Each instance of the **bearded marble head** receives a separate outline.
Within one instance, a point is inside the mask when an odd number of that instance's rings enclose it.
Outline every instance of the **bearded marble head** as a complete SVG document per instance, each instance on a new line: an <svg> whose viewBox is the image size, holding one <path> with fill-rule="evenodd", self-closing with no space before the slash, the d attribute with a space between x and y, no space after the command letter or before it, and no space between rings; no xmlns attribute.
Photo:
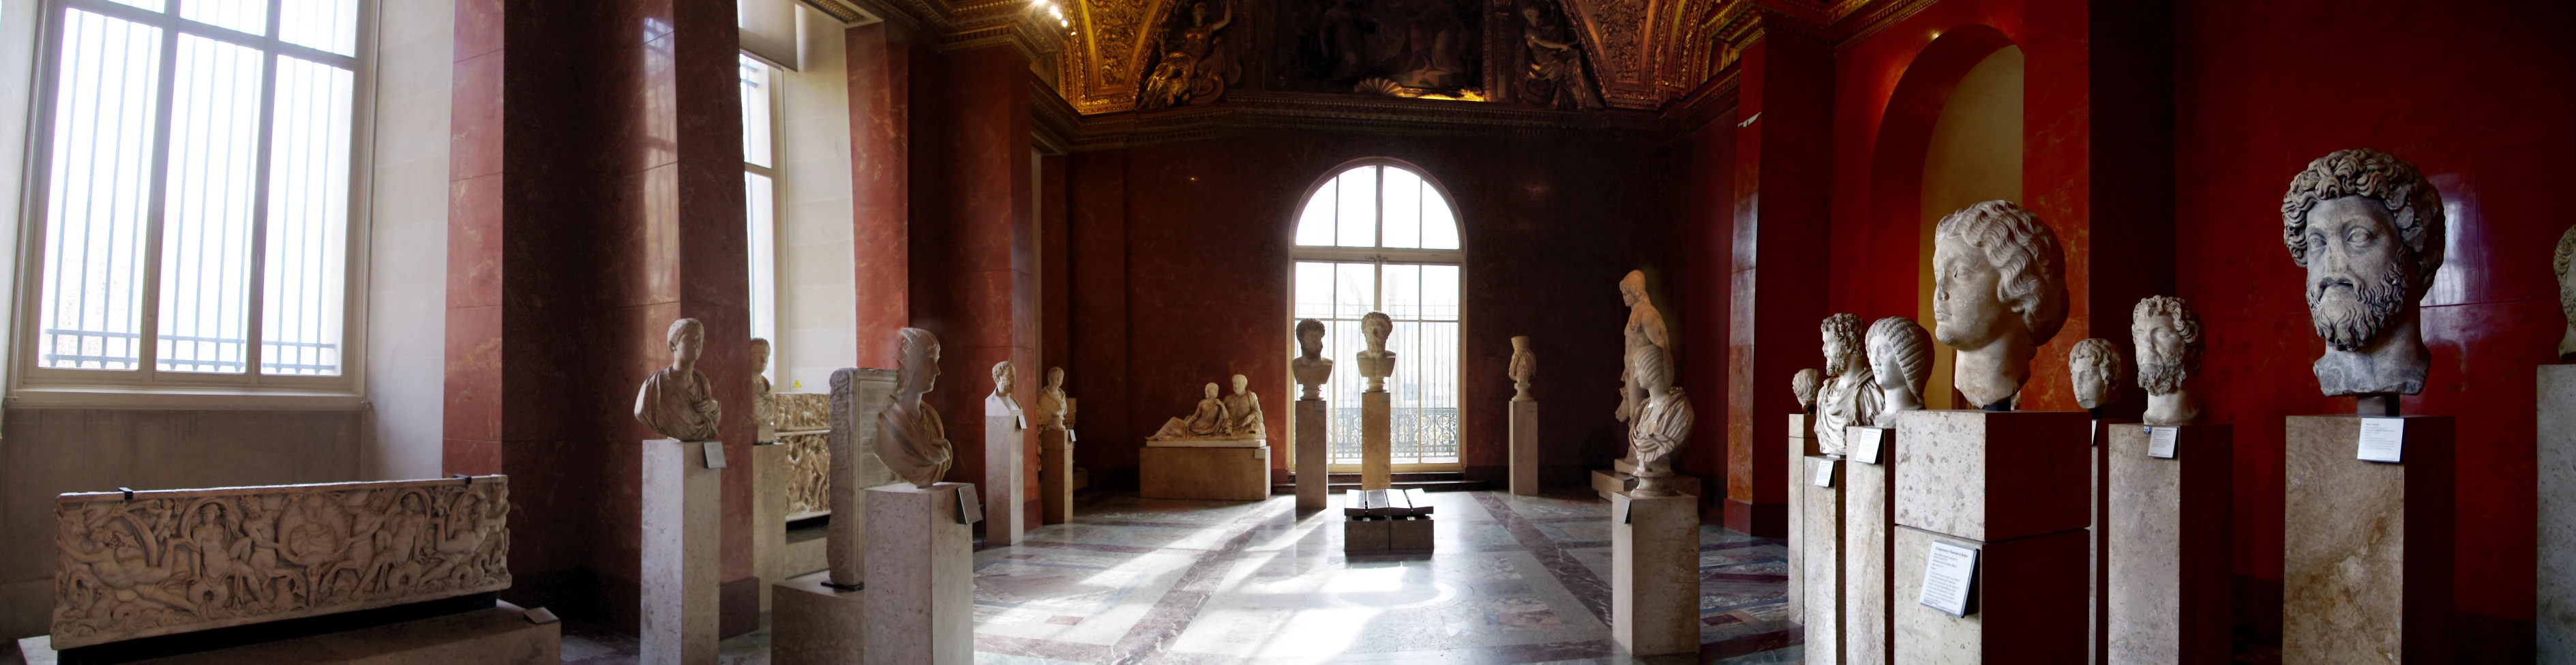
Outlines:
<svg viewBox="0 0 2576 665"><path fill-rule="evenodd" d="M1295 325L1294 332L1303 357L1309 359L1319 358L1323 349L1323 338L1326 332L1325 326L1320 320L1309 318L1301 320Z"/></svg>
<svg viewBox="0 0 2576 665"><path fill-rule="evenodd" d="M1847 313L1838 313L1825 318L1820 325L1820 337L1826 365L1823 371L1826 376L1841 377L1865 363L1864 350L1860 319L1855 315Z"/></svg>
<svg viewBox="0 0 2576 665"><path fill-rule="evenodd" d="M2366 149L2340 150L2313 161L2294 178L2281 204L2284 242L2295 264L2308 270L2305 290L2315 332L2337 351L2356 351L2370 345L2392 321L2411 310L2430 285L2444 258L2445 217L2439 193L2413 166L2387 153Z"/></svg>
<svg viewBox="0 0 2576 665"><path fill-rule="evenodd" d="M2119 400L2124 372L2122 359L2116 345L2108 339L2090 338L2077 342L2070 350L2068 361L2072 388L2079 406L2088 409L2099 409Z"/></svg>
<svg viewBox="0 0 2576 665"><path fill-rule="evenodd" d="M1360 327L1367 350L1371 352L1384 353L1387 339L1392 331L1391 317L1381 312L1372 311L1363 316Z"/></svg>
<svg viewBox="0 0 2576 665"><path fill-rule="evenodd" d="M2140 301L2133 310L2132 335L2136 349L2136 361L2139 368L2138 385L2151 396L2172 394L2180 390L2196 369L2202 347L2201 326L2194 311L2179 297L2153 296Z"/></svg>

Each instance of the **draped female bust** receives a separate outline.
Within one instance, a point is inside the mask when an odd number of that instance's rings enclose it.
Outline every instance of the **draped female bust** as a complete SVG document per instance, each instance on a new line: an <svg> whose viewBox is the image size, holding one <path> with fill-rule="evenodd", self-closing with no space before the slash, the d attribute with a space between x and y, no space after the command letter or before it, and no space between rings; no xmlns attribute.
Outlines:
<svg viewBox="0 0 2576 665"><path fill-rule="evenodd" d="M876 444L877 455L898 477L919 487L927 488L939 482L953 462L953 451L937 411L922 400L923 395L932 390L939 375L940 344L936 337L927 330L906 327L899 331L901 351L898 367L897 388L892 404L879 416L879 435Z"/></svg>
<svg viewBox="0 0 2576 665"><path fill-rule="evenodd" d="M703 441L717 439L720 410L712 395L712 382L694 368L704 347L704 327L697 319L684 318L673 322L665 334L672 355L672 363L647 377L639 389L634 409L636 419L665 437L687 441Z"/></svg>

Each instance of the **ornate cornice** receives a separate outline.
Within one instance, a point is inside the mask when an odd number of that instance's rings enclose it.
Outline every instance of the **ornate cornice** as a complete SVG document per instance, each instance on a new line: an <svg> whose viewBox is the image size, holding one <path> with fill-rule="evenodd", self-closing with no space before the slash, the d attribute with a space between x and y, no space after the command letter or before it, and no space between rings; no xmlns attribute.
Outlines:
<svg viewBox="0 0 2576 665"><path fill-rule="evenodd" d="M1065 50L1065 29L1039 13L1031 0L841 0L857 6L861 10L922 34L934 52L1007 45L1018 49L1032 62L1043 61Z"/></svg>
<svg viewBox="0 0 2576 665"><path fill-rule="evenodd" d="M1488 103L1408 99L1326 93L1229 91L1226 103L1180 107L1152 112L1080 116L1067 146L1074 151L1117 149L1229 137L1256 129L1290 129L1374 134L1479 136L1500 138L1594 134L1610 139L1659 140L1665 135L1664 123L1652 114L1629 112L1564 112Z"/></svg>

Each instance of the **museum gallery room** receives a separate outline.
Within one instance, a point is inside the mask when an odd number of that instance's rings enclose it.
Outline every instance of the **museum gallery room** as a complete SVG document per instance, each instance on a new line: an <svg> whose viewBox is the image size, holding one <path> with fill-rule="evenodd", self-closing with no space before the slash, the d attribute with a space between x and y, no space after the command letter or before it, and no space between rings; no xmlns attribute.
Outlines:
<svg viewBox="0 0 2576 665"><path fill-rule="evenodd" d="M1737 663L2150 664L2576 663L2576 214L2576 4L2547 0L0 0L0 272L10 280L0 455L0 665Z"/></svg>

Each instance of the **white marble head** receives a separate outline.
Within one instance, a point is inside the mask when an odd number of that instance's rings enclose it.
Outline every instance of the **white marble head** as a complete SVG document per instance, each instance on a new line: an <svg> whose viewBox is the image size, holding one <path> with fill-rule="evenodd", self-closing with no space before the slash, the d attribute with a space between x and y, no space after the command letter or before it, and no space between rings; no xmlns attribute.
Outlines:
<svg viewBox="0 0 2576 665"><path fill-rule="evenodd" d="M1245 393L1248 388L1248 378L1244 375L1240 374L1236 374L1231 376L1231 383L1234 394L1240 395Z"/></svg>
<svg viewBox="0 0 2576 665"><path fill-rule="evenodd" d="M1812 407L1823 381L1821 372L1815 368L1804 368L1792 376L1792 389L1802 411Z"/></svg>
<svg viewBox="0 0 2576 665"><path fill-rule="evenodd" d="M771 342L764 338L754 337L750 341L754 364L753 373L758 374L765 373L769 366L772 354Z"/></svg>
<svg viewBox="0 0 2576 665"><path fill-rule="evenodd" d="M2013 202L1997 200L1978 203L1948 215L1936 225L1933 263L1935 338L1959 351L1954 385L1975 405L1995 405L2011 398L2028 376L2028 365L2037 348L2053 337L2065 321L2068 304L2062 250L2051 229L2032 213Z"/></svg>
<svg viewBox="0 0 2576 665"><path fill-rule="evenodd" d="M1633 307L1650 300L1646 290L1647 278L1643 270L1632 270L1619 281L1619 289L1622 299L1623 305Z"/></svg>
<svg viewBox="0 0 2576 665"><path fill-rule="evenodd" d="M1826 365L1823 371L1826 376L1839 377L1863 365L1866 361L1860 319L1855 315L1847 313L1838 313L1825 318L1820 325L1820 336Z"/></svg>
<svg viewBox="0 0 2576 665"><path fill-rule="evenodd" d="M1014 368L1009 361L1001 361L994 364L991 369L991 373L995 387L994 396L1009 397L1014 390L1016 373Z"/></svg>
<svg viewBox="0 0 2576 665"><path fill-rule="evenodd" d="M2576 271L2571 271L2571 262L2576 262L2576 227L2570 227L2560 239L2552 261L2559 288L2559 297L2562 313L2569 326L2558 348L2559 359L2563 362L2576 361L2576 280L2571 280Z"/></svg>
<svg viewBox="0 0 2576 665"><path fill-rule="evenodd" d="M1913 320L1901 317L1885 317L1873 323L1866 335L1866 358L1873 370L1874 380L1882 395L1882 414L1923 408L1923 398L1932 366L1930 334Z"/></svg>
<svg viewBox="0 0 2576 665"><path fill-rule="evenodd" d="M1320 320L1309 318L1301 320L1295 325L1294 334L1301 351L1302 357L1309 359L1319 359L1323 351L1323 338L1326 332L1326 327Z"/></svg>
<svg viewBox="0 0 2576 665"><path fill-rule="evenodd" d="M705 334L703 325L699 320L692 318L683 318L674 321L666 330L666 342L673 357L672 367L691 367L699 360L703 352Z"/></svg>
<svg viewBox="0 0 2576 665"><path fill-rule="evenodd" d="M2102 408L2117 401L2121 395L2121 384L2125 373L2123 360L2115 344L2108 339L2089 338L2078 342L2070 349L2068 360L2071 386L2079 406L2088 409Z"/></svg>
<svg viewBox="0 0 2576 665"><path fill-rule="evenodd" d="M1064 383L1066 374L1062 367L1053 367L1048 370L1046 377L1046 387L1050 389L1060 390Z"/></svg>
<svg viewBox="0 0 2576 665"><path fill-rule="evenodd" d="M1203 398L1212 400L1219 398L1220 390L1218 384L1211 382L1204 384L1203 390Z"/></svg>
<svg viewBox="0 0 2576 665"><path fill-rule="evenodd" d="M2419 394L2431 360L2421 341L2417 305L2432 284L2445 256L2445 216L2439 191L2411 165L2383 151L2358 149L2337 151L2312 162L2293 179L2281 203L2284 242L2295 263L2306 270L2304 289L2314 331L2329 347L2313 368L2326 395Z"/></svg>
<svg viewBox="0 0 2576 665"><path fill-rule="evenodd" d="M938 364L941 353L940 342L933 333L923 329L907 327L899 330L900 348L898 363L898 391L916 398L933 390L940 371Z"/></svg>
<svg viewBox="0 0 2576 665"><path fill-rule="evenodd" d="M2195 312L2180 297L2152 296L2140 301L2133 310L2132 333L2139 370L2138 385L2151 396L2170 394L2180 390L2196 369L2202 348L2201 327Z"/></svg>
<svg viewBox="0 0 2576 665"><path fill-rule="evenodd" d="M1382 312L1373 311L1364 315L1361 324L1361 330L1368 352L1384 353L1386 340L1392 332L1392 322L1390 317Z"/></svg>

